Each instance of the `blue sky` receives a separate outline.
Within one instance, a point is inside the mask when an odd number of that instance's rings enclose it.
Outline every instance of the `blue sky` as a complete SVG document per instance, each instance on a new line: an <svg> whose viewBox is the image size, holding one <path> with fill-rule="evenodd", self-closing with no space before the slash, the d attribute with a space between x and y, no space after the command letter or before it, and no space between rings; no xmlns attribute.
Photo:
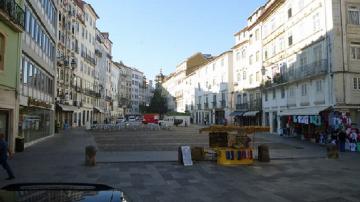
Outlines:
<svg viewBox="0 0 360 202"><path fill-rule="evenodd" d="M247 17L260 6L266 2L266 0L227 0L223 1L195 0L85 0L93 6L100 17L97 23L98 28L102 31L110 33L110 38L113 43L113 57L114 61L122 61L127 65L136 67L144 72L148 79L153 79L155 75L159 73L160 68L163 68L163 73L168 74L175 70L176 65L188 57L197 52L210 53L208 54L217 55L231 48L234 44L234 39L233 34L245 26Z"/></svg>

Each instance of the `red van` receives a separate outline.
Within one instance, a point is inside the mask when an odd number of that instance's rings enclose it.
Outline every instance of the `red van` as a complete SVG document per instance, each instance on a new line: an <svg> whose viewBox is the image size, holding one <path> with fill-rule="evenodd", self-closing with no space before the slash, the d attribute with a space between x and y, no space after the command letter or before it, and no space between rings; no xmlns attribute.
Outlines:
<svg viewBox="0 0 360 202"><path fill-rule="evenodd" d="M159 114L144 114L143 117L143 121L141 121L145 124L152 123L158 124L159 118Z"/></svg>

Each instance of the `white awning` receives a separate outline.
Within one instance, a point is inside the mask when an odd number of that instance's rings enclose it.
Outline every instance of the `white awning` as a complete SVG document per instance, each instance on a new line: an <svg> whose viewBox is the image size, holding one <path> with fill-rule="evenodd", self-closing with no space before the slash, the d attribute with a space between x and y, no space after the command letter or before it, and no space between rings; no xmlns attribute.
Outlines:
<svg viewBox="0 0 360 202"><path fill-rule="evenodd" d="M328 106L320 106L316 107L309 107L305 108L289 109L282 109L279 113L280 116L298 115L319 115L320 112L328 108Z"/></svg>
<svg viewBox="0 0 360 202"><path fill-rule="evenodd" d="M243 116L255 116L260 112L258 111L251 111L244 113Z"/></svg>
<svg viewBox="0 0 360 202"><path fill-rule="evenodd" d="M71 112L75 112L79 110L78 107L68 105L58 104L58 106L63 110L61 111Z"/></svg>
<svg viewBox="0 0 360 202"><path fill-rule="evenodd" d="M104 113L104 112L101 108L97 107L94 107L94 109L98 111L100 113Z"/></svg>

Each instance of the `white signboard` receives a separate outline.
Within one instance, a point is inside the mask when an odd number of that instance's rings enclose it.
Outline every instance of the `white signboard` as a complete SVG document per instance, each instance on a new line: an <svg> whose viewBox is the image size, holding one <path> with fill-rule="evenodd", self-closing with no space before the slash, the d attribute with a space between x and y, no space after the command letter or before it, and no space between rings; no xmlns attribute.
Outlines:
<svg viewBox="0 0 360 202"><path fill-rule="evenodd" d="M186 166L192 166L193 164L191 155L191 151L190 146L181 146L182 155L183 163Z"/></svg>

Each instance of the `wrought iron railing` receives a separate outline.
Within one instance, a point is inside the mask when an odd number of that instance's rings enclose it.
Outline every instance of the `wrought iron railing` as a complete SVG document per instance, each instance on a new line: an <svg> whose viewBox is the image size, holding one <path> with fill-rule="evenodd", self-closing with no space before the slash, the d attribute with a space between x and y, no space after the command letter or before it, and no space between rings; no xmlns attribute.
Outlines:
<svg viewBox="0 0 360 202"><path fill-rule="evenodd" d="M20 7L21 6L17 4L15 0L0 0L0 10L1 10L7 14L12 22L18 25L23 29L24 29L25 25L25 14L24 9Z"/></svg>

